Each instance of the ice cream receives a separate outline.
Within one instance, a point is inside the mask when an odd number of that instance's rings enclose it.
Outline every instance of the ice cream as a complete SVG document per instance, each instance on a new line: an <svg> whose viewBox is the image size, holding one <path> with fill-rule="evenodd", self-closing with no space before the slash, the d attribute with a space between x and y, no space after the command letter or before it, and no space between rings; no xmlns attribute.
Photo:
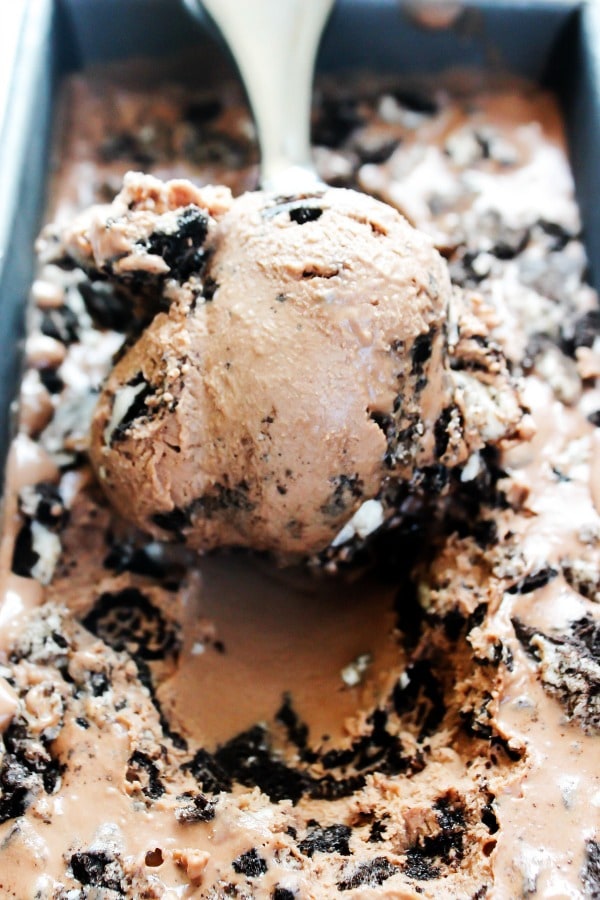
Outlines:
<svg viewBox="0 0 600 900"><path fill-rule="evenodd" d="M133 296L138 318L152 321L116 365L102 393L94 419L91 458L102 485L115 508L141 528L161 539L175 534L200 551L235 546L270 552L283 561L315 556L366 538L399 512L401 497L418 493L433 467L453 468L486 443L515 435L522 415L501 356L488 346L487 327L476 319L466 324L468 302L452 292L446 265L428 238L416 231L394 208L356 191L323 187L308 195L286 197L255 191L233 200L224 189L197 188L185 181L166 182L131 173L112 205L92 209L66 228L50 249L57 257L68 256L95 278L100 274ZM477 341L479 380L451 369L469 353L449 331L462 327Z"/></svg>
<svg viewBox="0 0 600 900"><path fill-rule="evenodd" d="M362 80L360 88L328 91L314 112L321 174L340 184L368 187L396 203L445 254L462 309L448 335L449 376L469 391L472 432L494 421L473 383L496 385L506 357L538 429L532 440L471 452L463 465L430 469L426 489L445 487L427 507L423 491L404 496L396 527L380 530L344 574L317 576L305 567L283 569L247 553L198 555L180 544L152 540L113 511L89 464L90 425L102 385L146 301L133 309L130 292L61 258L41 265L34 285L19 430L11 449L7 478L0 617L0 896L9 898L174 897L294 900L429 898L595 897L600 889L598 733L598 584L600 580L600 474L598 463L600 324L597 295L584 281L585 259L558 114L551 98L536 91L424 96ZM201 185L226 178L237 196L252 182L252 147L232 160L233 140L248 128L247 113L221 104L221 95L198 96L181 90L130 91L76 78L68 98L72 123L63 144L50 217L72 221L74 211L113 194L142 151L161 182L186 176Z"/></svg>

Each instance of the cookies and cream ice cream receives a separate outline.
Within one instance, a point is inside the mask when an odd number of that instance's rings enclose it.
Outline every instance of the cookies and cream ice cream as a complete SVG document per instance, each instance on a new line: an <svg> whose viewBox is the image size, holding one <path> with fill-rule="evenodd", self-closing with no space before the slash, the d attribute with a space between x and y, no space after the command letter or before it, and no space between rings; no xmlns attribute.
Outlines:
<svg viewBox="0 0 600 900"><path fill-rule="evenodd" d="M118 362L105 385L93 420L91 458L102 485L115 508L146 531L163 538L174 533L198 550L237 546L270 552L285 560L310 557L367 537L399 511L401 495L418 492L426 472L434 466L455 467L488 442L515 435L522 414L500 353L489 350L487 327L469 310L483 379L453 371L465 350L450 332L468 317L465 298L452 290L446 264L427 237L416 231L395 209L357 191L325 187L295 198L254 191L233 199L226 190L130 173L113 204L87 211L50 244L54 255L67 255L91 274L101 273L131 295L141 317L161 309Z"/></svg>
<svg viewBox="0 0 600 900"><path fill-rule="evenodd" d="M199 555L179 543L153 539L120 517L108 501L90 464L90 425L106 378L147 317L159 316L146 281L135 288L62 254L40 265L32 296L18 427L8 461L0 576L0 897L47 900L136 897L259 900L438 898L594 898L600 892L598 590L600 579L600 318L597 295L585 282L586 261L557 107L550 96L530 88L460 96L418 93L363 79L358 89L328 89L315 105L314 135L321 176L340 186L368 188L397 205L446 257L462 310L448 321L448 374L469 397L471 431L496 426L488 403L507 363L538 430L532 440L496 447L492 429L484 446L456 467L437 463L418 472L422 490L400 496L395 528L381 528L344 574L317 578L306 566L284 569L250 553ZM143 165L164 183L187 177L199 186L226 181L237 197L253 184L256 157L247 113L224 87L213 93L117 86L109 80L76 79L69 84L67 117L49 217L66 225L78 211L115 196L127 171ZM167 318L185 289L176 279Z"/></svg>

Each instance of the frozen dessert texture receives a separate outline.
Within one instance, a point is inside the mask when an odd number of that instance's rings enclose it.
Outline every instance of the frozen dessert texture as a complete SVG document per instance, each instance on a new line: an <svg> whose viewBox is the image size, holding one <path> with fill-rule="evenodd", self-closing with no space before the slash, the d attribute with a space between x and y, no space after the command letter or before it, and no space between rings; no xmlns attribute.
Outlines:
<svg viewBox="0 0 600 900"><path fill-rule="evenodd" d="M45 243L55 257L68 256L94 278L104 276L138 304L136 319L152 320L117 363L102 392L93 423L91 457L102 486L117 509L143 529L163 539L174 534L198 550L238 546L269 552L286 561L313 556L361 542L397 513L405 495L440 491L445 471L459 465L484 445L518 435L522 413L501 352L490 340L488 327L467 298L452 291L447 266L428 238L413 229L395 209L359 192L325 187L309 195L289 197L254 191L233 199L226 190L130 173L112 205L92 209Z"/></svg>
<svg viewBox="0 0 600 900"><path fill-rule="evenodd" d="M206 213L205 248L234 201L204 186L225 181L239 197L255 179L249 116L230 93L116 88L109 80L76 79L68 85L68 121L48 218L62 222L57 242L47 231L38 276L33 287L19 423L7 466L4 532L0 552L0 896L52 900L192 897L201 900L327 900L331 898L592 898L600 895L598 664L600 557L600 318L597 295L585 282L586 261L557 108L549 96L532 89L457 96L419 93L376 81L326 90L315 106L314 135L321 174L337 186L368 189L389 200L431 239L447 259L453 285L443 363L458 404L466 395L463 439L470 447L464 462L423 468L394 514L344 576L318 577L305 567L283 568L248 553L199 555L180 541L159 541L128 523L110 504L90 464L90 425L117 354L120 367L149 330L185 314L195 275L173 279L164 268L136 281L104 270L91 252L90 212L73 227L74 213L115 196L126 172L143 164L160 180L127 182L156 188L154 210L120 210L115 228L135 255L151 265L145 247L160 219L164 243L177 232L179 211L194 206ZM508 376L521 379L521 398L537 428L532 440L496 445L507 419L495 419L487 402ZM356 543L357 536L319 558L327 564ZM172 199L183 177L199 185ZM206 290L209 258L195 285ZM198 292L197 307L218 303L218 290L211 301Z"/></svg>

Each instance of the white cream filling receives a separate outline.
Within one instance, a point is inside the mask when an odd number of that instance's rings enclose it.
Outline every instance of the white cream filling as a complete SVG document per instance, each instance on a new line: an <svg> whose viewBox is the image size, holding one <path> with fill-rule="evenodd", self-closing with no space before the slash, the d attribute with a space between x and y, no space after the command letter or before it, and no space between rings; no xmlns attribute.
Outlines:
<svg viewBox="0 0 600 900"><path fill-rule="evenodd" d="M380 527L384 521L383 505L379 500L371 499L366 501L361 505L352 518L338 533L330 545L335 548L349 541L357 534L362 540Z"/></svg>
<svg viewBox="0 0 600 900"><path fill-rule="evenodd" d="M142 382L137 385L126 385L115 393L110 419L104 430L103 435L105 444L109 445L113 434L140 392L144 389L146 383Z"/></svg>

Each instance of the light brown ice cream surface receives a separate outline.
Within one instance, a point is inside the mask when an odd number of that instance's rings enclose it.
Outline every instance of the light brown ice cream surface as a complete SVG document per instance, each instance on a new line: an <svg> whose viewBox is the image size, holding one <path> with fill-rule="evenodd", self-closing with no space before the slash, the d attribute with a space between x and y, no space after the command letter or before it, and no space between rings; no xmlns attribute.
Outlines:
<svg viewBox="0 0 600 900"><path fill-rule="evenodd" d="M486 441L515 436L522 415L500 355L486 353L487 328L462 295L452 293L446 265L428 239L412 228L393 208L356 191L326 188L292 198L261 192L247 193L231 202L223 189L198 189L183 181L166 182L130 173L113 205L92 209L62 232L55 255L66 254L90 273L102 274L133 295L143 292L158 313L114 369L104 389L93 422L91 459L109 499L122 514L159 538L174 532L198 550L237 546L270 552L283 561L313 556L368 536L399 511L399 491L414 492L427 467L458 465ZM452 373L462 357L448 336L449 328L462 329L468 339L474 328L484 379Z"/></svg>
<svg viewBox="0 0 600 900"><path fill-rule="evenodd" d="M60 227L45 232L39 273L33 290L19 426L7 468L0 615L0 897L63 900L135 898L439 898L596 897L600 891L598 586L600 582L600 475L598 457L600 325L596 295L583 279L586 264L558 114L551 98L534 91L425 96L368 81L353 96L327 89L316 106L314 131L321 171L339 186L373 190L426 232L448 261L452 291L439 256L399 217L365 196L363 222L344 212L336 190L301 199L301 207L323 210L301 225L289 218L297 203L244 192L252 183L255 154L247 116L227 87L222 95L167 88L153 94L78 78L72 85L50 216ZM176 531L155 530L149 516L185 511L207 491L195 471L179 479L166 457L187 442L201 446L210 484L220 483L224 459L210 443L225 421L234 427L243 461L228 490L247 477L254 510L233 507L215 518L179 517ZM250 544L272 526L269 549L299 557L310 551L284 528L291 499L314 538L312 566L281 567L243 551L198 556L193 548L207 541ZM203 211L200 247L185 238L185 251L210 251L197 272L177 273L161 254L147 254L150 235L181 235L181 211ZM365 490L331 521L303 505L321 475L354 474L360 464ZM396 456L399 430L368 413L390 414L397 395L427 425L406 444L423 458ZM139 374L155 390L115 443L117 395ZM381 503L385 525L363 540L354 526L332 545L367 497ZM309 475L292 499L295 482L256 449L264 445L305 459ZM319 404L319 468L300 424L315 424L312 386L326 381L336 404ZM419 397L410 346L433 325L438 329ZM279 525L252 522L263 472L271 472L275 489L264 495ZM115 481L110 503L90 464L90 424L95 414L94 460ZM75 218L74 213L112 198L141 155L153 177L130 176L116 201ZM408 242L439 276L437 293L404 251ZM146 491L142 531L128 522L130 498ZM302 278L306 259L322 272L335 264L337 275ZM334 472L345 440L354 466ZM399 236L397 252L367 221ZM258 265L275 242L279 267ZM399 288L387 303L384 270ZM378 287L372 298L354 290L364 282ZM227 182L236 198L207 185ZM234 380L236 358L248 372Z"/></svg>

